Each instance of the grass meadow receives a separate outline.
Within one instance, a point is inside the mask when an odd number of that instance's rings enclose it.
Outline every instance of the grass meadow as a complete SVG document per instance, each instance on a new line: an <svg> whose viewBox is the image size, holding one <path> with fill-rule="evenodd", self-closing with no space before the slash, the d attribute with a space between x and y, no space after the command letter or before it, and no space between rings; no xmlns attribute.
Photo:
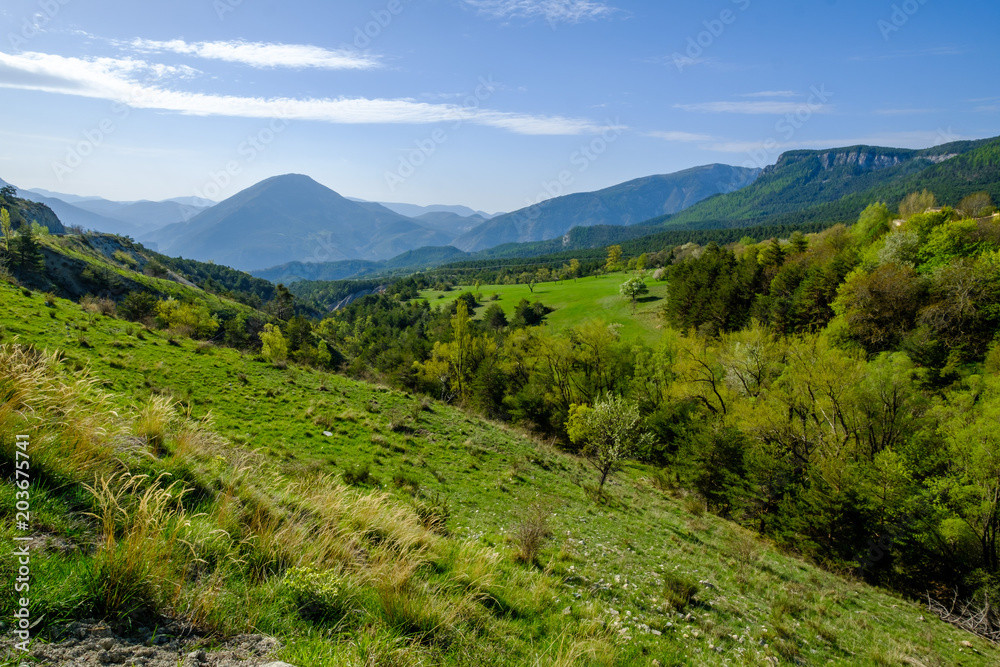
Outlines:
<svg viewBox="0 0 1000 667"><path fill-rule="evenodd" d="M931 617L923 606L811 565L708 513L664 472L636 463L610 480L606 500L594 501L595 473L580 460L507 426L491 423L439 402L301 367L279 369L241 352L178 338L96 313L3 284L0 292L0 459L12 464L15 432L32 435L33 526L45 544L33 573L34 613L48 623L97 615L132 624L154 624L158 614L186 618L218 636L253 631L279 637L282 659L296 665L496 665L1000 665L1000 649ZM537 286L481 287L485 299L495 291L506 309L523 296L556 307L548 326L564 328L606 306L609 321L632 320L616 289L624 277L619 275ZM8 475L0 487L1 540L11 545L15 487ZM632 325L655 336L654 318L641 314ZM15 573L9 558L0 564L4 586L10 588ZM2 617L10 618L12 596L2 596Z"/></svg>

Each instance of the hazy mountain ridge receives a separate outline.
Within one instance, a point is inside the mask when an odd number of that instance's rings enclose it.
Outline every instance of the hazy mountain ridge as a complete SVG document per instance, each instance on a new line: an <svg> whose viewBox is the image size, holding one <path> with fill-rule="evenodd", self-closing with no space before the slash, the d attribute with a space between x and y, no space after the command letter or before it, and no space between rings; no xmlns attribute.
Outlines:
<svg viewBox="0 0 1000 667"><path fill-rule="evenodd" d="M195 206L174 201L164 201L158 202L150 201L124 202L116 202L103 199L99 200L86 200L75 204L76 207L93 212L108 218L128 223L140 228L159 228L173 223L187 221L206 209L206 206Z"/></svg>
<svg viewBox="0 0 1000 667"><path fill-rule="evenodd" d="M678 212L716 194L734 191L751 183L757 178L760 170L714 164L689 169L671 174L650 176L630 181L594 192L573 194L554 198L490 220L455 240L454 246L466 251L477 251L503 244L542 241L562 236L572 228L599 225L634 225L659 216Z"/></svg>
<svg viewBox="0 0 1000 667"><path fill-rule="evenodd" d="M346 260L338 262L310 263L292 262L262 270L250 272L253 276L277 283L289 284L301 281L333 281L364 277L395 271L414 271L434 268L443 264L468 258L470 255L451 246L427 246L402 253L388 260L377 262L361 260Z"/></svg>
<svg viewBox="0 0 1000 667"><path fill-rule="evenodd" d="M94 196L80 196L54 192L43 189L19 189L20 196L47 206L56 214L64 225L82 228L107 233L136 236L170 224L190 219L206 208L204 204L196 206L194 198L182 198L157 202L151 201L117 202Z"/></svg>
<svg viewBox="0 0 1000 667"><path fill-rule="evenodd" d="M66 233L65 226L56 213L47 204L24 198L22 192L18 189L18 198L11 200L1 199L10 216L14 228L18 228L22 225L36 222L45 227L52 233ZM17 187L0 179L0 187Z"/></svg>
<svg viewBox="0 0 1000 667"><path fill-rule="evenodd" d="M352 197L346 198L357 203L376 203L390 210L406 217L417 218L429 213L448 213L463 217L479 216L485 219L489 219L504 214L498 213L491 214L462 205L421 205L393 202L369 202L365 200Z"/></svg>

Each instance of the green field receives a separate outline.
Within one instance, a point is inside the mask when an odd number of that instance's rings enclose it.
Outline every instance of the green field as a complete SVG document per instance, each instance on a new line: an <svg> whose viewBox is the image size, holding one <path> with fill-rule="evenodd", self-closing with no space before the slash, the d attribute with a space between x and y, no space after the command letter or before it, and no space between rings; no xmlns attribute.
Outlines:
<svg viewBox="0 0 1000 667"><path fill-rule="evenodd" d="M267 478L295 480L317 473L346 477L367 471L356 489L387 492L401 506L431 501L449 507L447 544L471 543L496 553L499 577L490 587L489 617L448 646L419 647L421 658L392 664L493 665L742 665L805 664L882 665L901 664L998 665L1000 651L932 617L922 606L822 570L766 544L739 527L706 513L651 469L635 463L610 481L610 500L597 504L584 486L595 483L595 475L580 459L447 405L323 372L295 367L280 369L236 351L179 339L126 322L86 312L62 299L49 308L41 297L4 284L0 286L0 340L64 350L66 367L90 368L121 413L131 410L154 394L173 397L192 419L210 419L213 429L239 448L256 450L267 462ZM240 594L260 607L251 628L284 636L284 658L297 665L353 664L356 636L347 630L320 640L282 616L280 576L259 589ZM628 321L627 305L614 303L620 275L536 288L535 296L554 306L585 291L608 302L609 320ZM552 532L535 564L521 565L512 559L511 531L531 507L541 507ZM447 560L431 551L417 575L436 591L453 577ZM590 316L592 308L566 308L553 314L552 326L567 327ZM191 479L190 463L173 456L162 461L179 479ZM526 287L497 287L505 307L514 304ZM690 600L676 589L691 585Z"/></svg>
<svg viewBox="0 0 1000 667"><path fill-rule="evenodd" d="M508 285L480 285L478 292L482 294L481 306L474 312L478 318L492 302L492 295L499 295L499 303L509 318L520 300L538 301L555 310L546 317L545 324L553 330L564 330L599 317L609 323L622 324L620 332L623 338L641 338L651 343L656 341L663 326L659 313L667 294L667 283L654 281L647 274L646 281L650 293L641 298L633 315L631 304L620 295L618 287L633 274L614 273L587 277L572 281L548 282L536 284L533 293L526 284ZM462 292L476 292L475 286L458 286L447 292L428 290L420 292L421 297L428 300L432 307L451 304Z"/></svg>

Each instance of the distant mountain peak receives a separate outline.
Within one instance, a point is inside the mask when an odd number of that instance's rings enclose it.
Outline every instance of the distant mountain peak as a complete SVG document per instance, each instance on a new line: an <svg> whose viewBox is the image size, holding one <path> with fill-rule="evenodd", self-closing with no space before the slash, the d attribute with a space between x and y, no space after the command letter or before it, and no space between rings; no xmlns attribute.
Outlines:
<svg viewBox="0 0 1000 667"><path fill-rule="evenodd" d="M447 245L454 236L424 226L416 221L393 212L377 204L353 202L309 176L301 174L283 174L265 179L235 194L184 223L171 225L143 239L156 244L160 252L228 265L241 270L257 270L290 262L329 262L345 260L385 260L411 249L427 245Z"/></svg>

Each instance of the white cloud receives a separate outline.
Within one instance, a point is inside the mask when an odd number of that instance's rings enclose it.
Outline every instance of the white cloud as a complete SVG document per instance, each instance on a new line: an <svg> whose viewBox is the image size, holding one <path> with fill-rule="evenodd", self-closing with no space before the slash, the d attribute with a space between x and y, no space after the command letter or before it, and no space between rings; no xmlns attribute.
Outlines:
<svg viewBox="0 0 1000 667"><path fill-rule="evenodd" d="M449 122L464 122L504 129L518 134L535 135L573 135L601 132L604 128L586 120L556 116L511 113L451 104L429 104L406 99L328 98L317 99L271 98L200 94L167 89L159 84L163 71L162 67L133 59L98 59L88 60L31 52L18 55L0 54L0 88L12 88L119 101L134 108L153 109L198 116L217 116L318 121L339 124L425 124Z"/></svg>
<svg viewBox="0 0 1000 667"><path fill-rule="evenodd" d="M166 41L136 39L126 44L134 50L145 53L169 52L201 58L242 64L261 69L284 67L289 68L353 69L361 70L381 67L380 62L374 57L346 50L335 51L309 45L282 44L236 41L222 41L189 43L179 39Z"/></svg>
<svg viewBox="0 0 1000 667"><path fill-rule="evenodd" d="M648 136L659 138L669 141L682 142L701 142L712 141L714 138L710 135L699 134L679 131L654 131L648 133Z"/></svg>
<svg viewBox="0 0 1000 667"><path fill-rule="evenodd" d="M587 20L595 20L609 17L618 10L598 0L462 0L465 4L475 8L485 15L497 18L521 18L526 19L543 18L551 23L577 23Z"/></svg>
<svg viewBox="0 0 1000 667"><path fill-rule="evenodd" d="M823 104L811 104L795 102L771 101L722 101L720 102L713 102L689 104L678 104L674 107L688 111L708 113L766 114L777 115L800 112L807 109L813 113L823 113L831 110L830 106Z"/></svg>

